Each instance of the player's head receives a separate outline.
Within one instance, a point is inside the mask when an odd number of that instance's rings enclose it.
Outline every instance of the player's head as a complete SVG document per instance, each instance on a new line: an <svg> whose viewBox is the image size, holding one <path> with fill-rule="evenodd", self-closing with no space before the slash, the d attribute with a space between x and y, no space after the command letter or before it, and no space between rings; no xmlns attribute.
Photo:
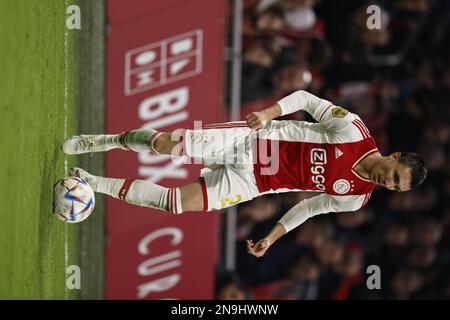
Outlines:
<svg viewBox="0 0 450 320"><path fill-rule="evenodd" d="M408 152L395 152L387 157L383 157L372 169L370 173L370 180L377 184L385 187L390 190L397 191L408 191L420 185L425 179L427 175L427 167L423 158L416 153Z"/></svg>

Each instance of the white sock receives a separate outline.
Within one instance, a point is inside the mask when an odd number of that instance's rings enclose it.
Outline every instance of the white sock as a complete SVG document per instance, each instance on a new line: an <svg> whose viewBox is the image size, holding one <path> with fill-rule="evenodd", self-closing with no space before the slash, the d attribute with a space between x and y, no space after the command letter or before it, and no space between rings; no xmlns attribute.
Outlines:
<svg viewBox="0 0 450 320"><path fill-rule="evenodd" d="M140 180L117 179L93 176L89 178L88 182L96 192L102 193L122 200L132 204L154 208L176 214L182 214L181 193L179 188L167 188L148 181Z"/></svg>
<svg viewBox="0 0 450 320"><path fill-rule="evenodd" d="M152 151L158 153L154 148L154 142L161 133L155 130L151 129L138 129L126 132L119 135L117 135L120 146L126 149L131 150L137 152L143 152Z"/></svg>
<svg viewBox="0 0 450 320"><path fill-rule="evenodd" d="M118 148L128 150L139 152L147 152L151 150L155 153L159 153L154 149L154 142L161 133L155 130L151 129L137 129L130 131L124 132L120 134L108 134L100 135L100 143L105 149L101 151L107 151Z"/></svg>
<svg viewBox="0 0 450 320"><path fill-rule="evenodd" d="M100 139L101 143L104 147L104 151L108 151L114 149L120 148L122 149L126 149L120 142L120 134L104 134L106 135L101 135Z"/></svg>

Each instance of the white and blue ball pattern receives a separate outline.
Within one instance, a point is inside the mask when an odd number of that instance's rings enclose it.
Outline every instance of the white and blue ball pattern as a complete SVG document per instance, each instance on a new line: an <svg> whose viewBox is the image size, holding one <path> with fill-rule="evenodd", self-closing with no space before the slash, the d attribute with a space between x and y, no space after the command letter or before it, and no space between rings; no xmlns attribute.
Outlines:
<svg viewBox="0 0 450 320"><path fill-rule="evenodd" d="M70 177L59 180L54 186L53 205L53 211L57 218L68 223L78 223L86 219L93 211L95 204L95 197L93 189L89 185L86 180L78 177Z"/></svg>

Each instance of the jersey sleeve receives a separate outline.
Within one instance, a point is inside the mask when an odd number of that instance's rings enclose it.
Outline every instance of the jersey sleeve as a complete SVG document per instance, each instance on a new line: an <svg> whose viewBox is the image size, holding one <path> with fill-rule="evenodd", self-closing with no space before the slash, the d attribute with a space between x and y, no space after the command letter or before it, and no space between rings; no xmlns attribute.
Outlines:
<svg viewBox="0 0 450 320"><path fill-rule="evenodd" d="M286 233L294 229L305 222L309 218L317 215L332 212L344 212L355 211L359 209L367 203L370 194L363 195L341 196L334 196L326 194L323 194L307 199L300 202L289 210L278 222L282 224L286 230Z"/></svg>
<svg viewBox="0 0 450 320"><path fill-rule="evenodd" d="M308 219L313 216L326 213L335 211L335 207L333 204L333 197L327 194L323 194L304 200L300 202L290 209L278 222L282 224L286 230L286 233L292 230L302 224Z"/></svg>
<svg viewBox="0 0 450 320"><path fill-rule="evenodd" d="M282 115L293 113L297 111L306 111L318 122L322 124L324 128L330 131L338 131L347 128L355 118L356 116L343 108L335 105L329 101L318 97L304 90L299 90L285 97L277 102L282 111Z"/></svg>

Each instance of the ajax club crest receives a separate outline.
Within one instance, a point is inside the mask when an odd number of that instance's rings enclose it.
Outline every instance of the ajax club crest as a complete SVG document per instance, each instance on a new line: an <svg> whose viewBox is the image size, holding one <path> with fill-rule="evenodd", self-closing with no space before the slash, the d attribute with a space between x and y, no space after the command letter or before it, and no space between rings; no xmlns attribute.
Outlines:
<svg viewBox="0 0 450 320"><path fill-rule="evenodd" d="M340 179L336 181L335 182L333 185L333 190L338 194L347 194L350 190L352 187L350 183L350 182L345 179Z"/></svg>

